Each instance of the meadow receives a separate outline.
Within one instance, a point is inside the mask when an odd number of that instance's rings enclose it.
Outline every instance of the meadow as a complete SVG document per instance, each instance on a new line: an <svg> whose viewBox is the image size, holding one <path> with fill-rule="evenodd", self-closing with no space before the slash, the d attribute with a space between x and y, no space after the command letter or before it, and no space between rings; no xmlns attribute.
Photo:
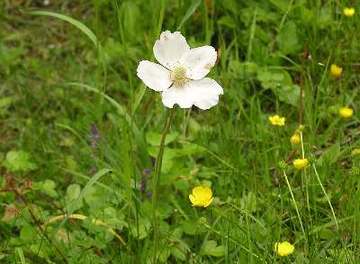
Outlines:
<svg viewBox="0 0 360 264"><path fill-rule="evenodd" d="M360 263L360 7L359 1L342 0L14 0L0 0L0 263L72 263L76 264L119 263L149 264L153 263L312 263Z"/></svg>

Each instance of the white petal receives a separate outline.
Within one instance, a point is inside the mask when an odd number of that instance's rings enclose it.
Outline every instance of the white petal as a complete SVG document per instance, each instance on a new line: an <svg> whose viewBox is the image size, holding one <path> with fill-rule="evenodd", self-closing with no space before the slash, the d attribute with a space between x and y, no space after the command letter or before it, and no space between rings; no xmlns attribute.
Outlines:
<svg viewBox="0 0 360 264"><path fill-rule="evenodd" d="M210 108L218 104L219 99L219 95L223 94L223 90L221 86L214 80L209 78L203 78L205 79L190 81L188 82L188 86L189 86L191 90L193 95L192 96L194 101L194 105L201 109L205 110Z"/></svg>
<svg viewBox="0 0 360 264"><path fill-rule="evenodd" d="M159 64L148 61L141 61L138 66L137 71L137 75L145 84L147 86L152 89L156 91L163 91L170 87L172 83L172 82L170 78L170 73L167 69L160 65Z"/></svg>
<svg viewBox="0 0 360 264"><path fill-rule="evenodd" d="M190 48L185 39L180 32L176 32L172 33L169 31L161 32L160 39L156 41L154 45L153 50L155 57L159 63L166 67L166 68L171 69L177 64L184 53L190 50Z"/></svg>
<svg viewBox="0 0 360 264"><path fill-rule="evenodd" d="M213 47L209 46L203 46L196 48L192 49L184 54L180 61L181 65L185 65L188 70L187 73L187 77L194 80L198 80L203 78L209 73L210 69L214 66L217 59L217 52Z"/></svg>
<svg viewBox="0 0 360 264"><path fill-rule="evenodd" d="M214 80L209 78L205 78L200 80L192 80L187 82L184 87L177 87L173 86L167 90L162 93L162 100L164 105L171 108L177 103L181 108L189 108L194 105L203 110L208 109L218 104L219 99L219 95L223 94L223 90L221 86Z"/></svg>
<svg viewBox="0 0 360 264"><path fill-rule="evenodd" d="M191 91L188 86L184 85L186 86L180 87L172 86L171 88L163 92L162 93L162 101L165 106L171 108L176 104L180 106L182 108L190 108L193 104L192 94Z"/></svg>

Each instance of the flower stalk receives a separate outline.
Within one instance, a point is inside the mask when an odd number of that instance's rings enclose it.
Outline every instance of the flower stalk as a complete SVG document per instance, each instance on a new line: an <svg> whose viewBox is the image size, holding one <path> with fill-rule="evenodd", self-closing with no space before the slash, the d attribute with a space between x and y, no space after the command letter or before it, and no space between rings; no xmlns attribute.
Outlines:
<svg viewBox="0 0 360 264"><path fill-rule="evenodd" d="M304 227L299 210L293 193L292 188L289 181L286 173L284 169L283 171L282 169L284 177L288 188L290 193L293 204L297 214L298 219L304 238L306 238L305 230Z"/></svg>
<svg viewBox="0 0 360 264"><path fill-rule="evenodd" d="M159 237L159 233L158 216L157 212L158 194L158 189L161 172L162 163L165 146L165 140L170 128L171 122L173 118L174 114L174 109L176 108L172 108L167 111L167 116L165 124L162 133L159 149L155 163L155 169L152 181L152 197L153 219L153 227L154 255L154 259L153 263L157 263L157 256Z"/></svg>
<svg viewBox="0 0 360 264"><path fill-rule="evenodd" d="M339 231L339 226L335 212L331 202L330 198L327 193L322 183L319 175L316 168L315 163L312 163L312 166L317 179L320 186L325 197L327 201L333 216L337 231L338 229Z"/></svg>

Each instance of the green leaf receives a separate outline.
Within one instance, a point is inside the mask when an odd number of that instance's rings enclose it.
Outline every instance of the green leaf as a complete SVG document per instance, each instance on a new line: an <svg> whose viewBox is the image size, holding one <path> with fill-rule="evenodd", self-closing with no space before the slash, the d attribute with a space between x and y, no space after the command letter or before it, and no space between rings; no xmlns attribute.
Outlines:
<svg viewBox="0 0 360 264"><path fill-rule="evenodd" d="M70 202L74 200L78 199L78 198L80 194L80 189L81 191L80 185L76 184L72 184L68 186L66 194L65 199L67 202Z"/></svg>
<svg viewBox="0 0 360 264"><path fill-rule="evenodd" d="M188 253L183 249L185 248L180 246L182 246L182 244L177 245L179 246L177 247L172 247L171 250L171 255L175 257L177 259L181 259L179 260L185 261L187 257L186 253ZM179 247L181 247L181 248L182 249L178 248Z"/></svg>
<svg viewBox="0 0 360 264"><path fill-rule="evenodd" d="M278 45L281 52L286 55L289 54L293 54L297 52L301 49L301 45L299 41L296 24L294 22L290 21L289 21L282 27L276 39Z"/></svg>
<svg viewBox="0 0 360 264"><path fill-rule="evenodd" d="M297 107L300 94L300 86L293 84L290 74L286 71L281 69L275 69L263 68L258 71L257 79L261 82L261 85L266 89L271 89L275 95L279 98L280 102L281 101Z"/></svg>
<svg viewBox="0 0 360 264"><path fill-rule="evenodd" d="M111 170L109 169L101 169L90 179L81 192L78 196L78 199L81 200L83 200L82 199L89 188L94 185L97 181L99 181L101 177L111 172Z"/></svg>
<svg viewBox="0 0 360 264"><path fill-rule="evenodd" d="M129 225L130 231L133 237L139 240L141 240L147 237L150 231L151 225L150 221L144 217L139 219L138 225L134 224Z"/></svg>
<svg viewBox="0 0 360 264"><path fill-rule="evenodd" d="M71 213L78 209L82 207L82 199L79 199L80 197L81 188L80 185L76 184L70 184L67 189L65 198L67 211L70 213Z"/></svg>
<svg viewBox="0 0 360 264"><path fill-rule="evenodd" d="M147 143L153 146L159 146L160 144L161 139L162 135L158 133L150 131L151 132L146 133L146 139ZM179 133L177 132L172 132L167 135L165 141L165 145L167 145L172 142L176 140L176 139L179 135Z"/></svg>
<svg viewBox="0 0 360 264"><path fill-rule="evenodd" d="M22 171L24 172L33 170L37 169L37 165L31 161L30 160L30 156L27 152L23 151L19 150L21 151L11 150L13 151L9 151L6 155L5 162L4 160L3 165L11 172L15 172Z"/></svg>
<svg viewBox="0 0 360 264"><path fill-rule="evenodd" d="M176 154L178 157L192 155L198 155L206 152L206 149L203 147L199 145L190 143L185 143L187 144L183 144L183 147L178 149Z"/></svg>
<svg viewBox="0 0 360 264"><path fill-rule="evenodd" d="M47 179L45 181L37 182L33 184L33 189L36 190L40 191L50 196L51 197L55 198L59 195L58 194L55 189L56 185L56 184L54 181Z"/></svg>
<svg viewBox="0 0 360 264"><path fill-rule="evenodd" d="M206 255L210 256L219 257L223 256L225 253L225 248L223 245L217 246L217 242L213 240L207 240L203 245L201 249L201 255Z"/></svg>
<svg viewBox="0 0 360 264"><path fill-rule="evenodd" d="M182 222L181 227L184 233L186 233L188 235L196 235L197 233L198 226L196 222L189 220L187 220Z"/></svg>
<svg viewBox="0 0 360 264"><path fill-rule="evenodd" d="M34 227L29 225L26 225L21 229L20 234L20 239L21 239L25 241L32 241L36 239L36 235L37 233Z"/></svg>
<svg viewBox="0 0 360 264"><path fill-rule="evenodd" d="M298 104L299 99L300 95L300 87L297 85L284 85L279 88L275 90L274 91L274 92L278 97L280 101L287 103L294 106L297 106Z"/></svg>
<svg viewBox="0 0 360 264"><path fill-rule="evenodd" d="M113 207L108 207L104 209L102 217L106 223L118 229L120 229L127 225L126 221L124 220L125 216L121 213L121 211L116 209Z"/></svg>
<svg viewBox="0 0 360 264"><path fill-rule="evenodd" d="M265 89L275 89L281 86L285 81L285 76L283 71L281 70L277 70L265 68L259 69L257 77L261 84Z"/></svg>

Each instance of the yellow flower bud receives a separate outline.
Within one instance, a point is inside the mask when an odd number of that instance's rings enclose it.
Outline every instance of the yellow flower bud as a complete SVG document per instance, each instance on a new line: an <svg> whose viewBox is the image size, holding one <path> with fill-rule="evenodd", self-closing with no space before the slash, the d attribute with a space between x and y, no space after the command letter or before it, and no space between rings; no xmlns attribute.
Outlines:
<svg viewBox="0 0 360 264"><path fill-rule="evenodd" d="M284 242L276 242L274 246L274 249L277 254L282 257L285 256L287 256L293 253L295 249L294 245L290 244L290 243L286 241Z"/></svg>
<svg viewBox="0 0 360 264"><path fill-rule="evenodd" d="M210 205L213 200L212 194L212 190L209 187L205 186L198 186L194 188L193 187L192 194L189 195L189 198L193 206L204 207L206 207Z"/></svg>
<svg viewBox="0 0 360 264"><path fill-rule="evenodd" d="M347 7L343 9L343 14L348 17L350 17L354 16L355 12L355 9L351 7Z"/></svg>
<svg viewBox="0 0 360 264"><path fill-rule="evenodd" d="M330 72L333 77L338 78L341 76L343 70L342 67L339 66L335 64L332 64L330 67Z"/></svg>
<svg viewBox="0 0 360 264"><path fill-rule="evenodd" d="M301 170L305 168L309 165L309 163L308 159L304 158L305 159L296 159L293 161L293 165L296 169Z"/></svg>
<svg viewBox="0 0 360 264"><path fill-rule="evenodd" d="M301 132L305 129L305 126L303 125L299 125L299 126L296 131L296 132L300 133Z"/></svg>
<svg viewBox="0 0 360 264"><path fill-rule="evenodd" d="M297 133L296 133L292 135L290 139L291 144L296 145L300 144L301 142L301 138L299 134Z"/></svg>
<svg viewBox="0 0 360 264"><path fill-rule="evenodd" d="M269 121L272 125L277 126L283 126L285 125L285 121L286 121L285 117L282 117L278 115L274 115L269 117Z"/></svg>
<svg viewBox="0 0 360 264"><path fill-rule="evenodd" d="M341 107L339 110L339 114L341 117L346 119L351 117L353 114L353 109L348 107Z"/></svg>

